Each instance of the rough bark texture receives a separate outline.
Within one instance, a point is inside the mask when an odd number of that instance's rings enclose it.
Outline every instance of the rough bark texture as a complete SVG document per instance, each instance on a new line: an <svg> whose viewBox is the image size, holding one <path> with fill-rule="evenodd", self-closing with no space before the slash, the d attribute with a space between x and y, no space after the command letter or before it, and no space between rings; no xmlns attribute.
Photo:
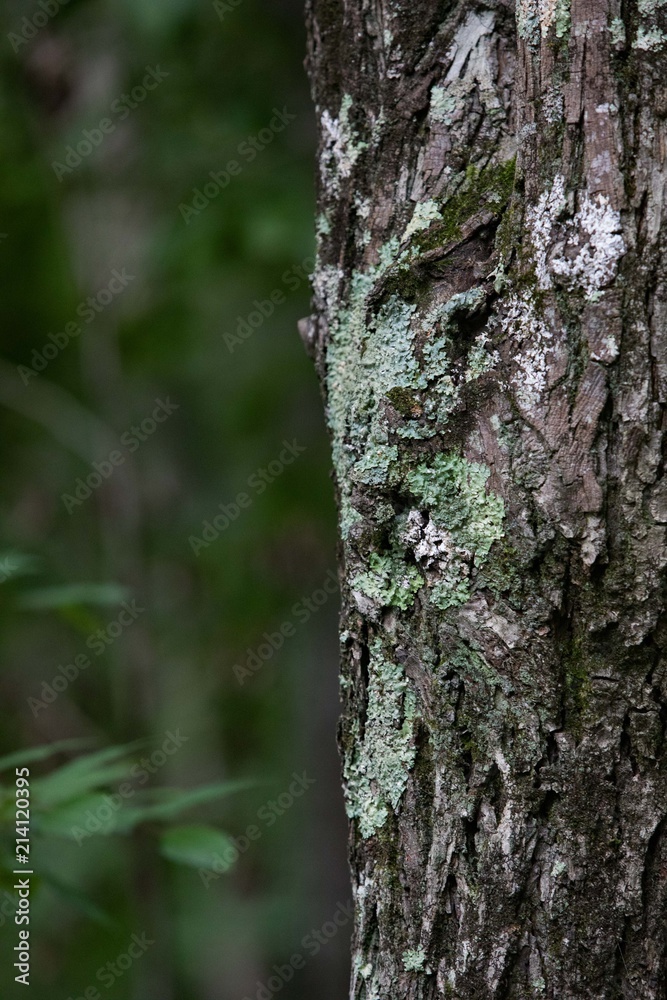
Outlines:
<svg viewBox="0 0 667 1000"><path fill-rule="evenodd" d="M339 498L344 605L342 627L344 713L340 730L356 904L352 996L363 1000L411 998L606 1000L667 997L667 617L665 610L667 491L663 462L667 366L667 262L663 221L667 175L667 3L663 0L526 0L460 4L422 0L309 0L309 61L320 128L319 245L314 314L301 328L323 383Z"/></svg>

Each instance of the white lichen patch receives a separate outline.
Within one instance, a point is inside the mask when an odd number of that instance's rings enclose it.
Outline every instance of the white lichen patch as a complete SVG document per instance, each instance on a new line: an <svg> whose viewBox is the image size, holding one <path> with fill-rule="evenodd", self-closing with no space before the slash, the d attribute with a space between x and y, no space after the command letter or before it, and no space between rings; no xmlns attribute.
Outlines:
<svg viewBox="0 0 667 1000"><path fill-rule="evenodd" d="M662 48L667 41L667 36L663 30L656 27L648 28L640 26L633 44L633 48L644 51L653 51Z"/></svg>
<svg viewBox="0 0 667 1000"><path fill-rule="evenodd" d="M543 193L540 197L536 206L530 212L528 217L531 239L534 249L536 275L539 288L544 289L551 287L551 276L547 267L547 257L550 247L551 234L557 219L566 207L564 178L558 174L554 180L551 190Z"/></svg>
<svg viewBox="0 0 667 1000"><path fill-rule="evenodd" d="M416 949L409 949L402 953L402 960L405 971L423 971L426 958L426 954L421 946Z"/></svg>
<svg viewBox="0 0 667 1000"><path fill-rule="evenodd" d="M667 0L638 0L638 10L641 16L650 16L667 4Z"/></svg>
<svg viewBox="0 0 667 1000"><path fill-rule="evenodd" d="M555 277L561 285L572 289L581 288L588 300L595 300L600 292L615 276L619 261L625 252L620 213L612 207L608 197L602 194L591 197L586 191L581 195L577 212L573 219L561 219L567 204L563 176L557 175L549 191L543 193L528 217L530 237L534 250L535 270L539 288L545 290L553 287Z"/></svg>
<svg viewBox="0 0 667 1000"><path fill-rule="evenodd" d="M513 359L518 366L512 380L518 402L525 409L530 410L540 402L547 387L550 343L552 339L552 333L538 314L529 295L512 294L508 299L506 307L500 319L500 325L504 334L511 336L519 345L520 349Z"/></svg>
<svg viewBox="0 0 667 1000"><path fill-rule="evenodd" d="M416 561L423 569L427 584L435 589L436 603L441 607L449 607L464 603L469 598L469 579L474 557L472 551L457 544L452 534L444 528L438 527L432 520L426 520L419 511L411 511L408 517L409 528L414 537L413 550Z"/></svg>
<svg viewBox="0 0 667 1000"><path fill-rule="evenodd" d="M567 240L567 248L573 248L577 256L572 257L566 250L562 255L555 254L550 261L552 273L572 284L579 285L589 299L611 281L616 273L618 263L625 249L619 212L611 207L608 196L599 194L592 199L584 192L577 214L570 227L570 234Z"/></svg>
<svg viewBox="0 0 667 1000"><path fill-rule="evenodd" d="M380 642L376 639L370 648L368 703L363 739L357 730L354 740L352 757L346 761L344 769L347 814L358 821L360 834L364 838L372 836L385 822L391 809L396 810L407 784L408 775L414 763L416 752L414 744L413 725L415 714L415 696L401 666L385 659Z"/></svg>
<svg viewBox="0 0 667 1000"><path fill-rule="evenodd" d="M583 293L584 300L595 302L616 276L619 262L626 250L619 211L613 208L607 196L600 194L592 197L586 192L580 195L577 209L573 216L569 206L563 176L557 175L549 189L542 194L527 216L529 236L532 245L535 274L538 289L546 291L558 286ZM511 294L506 301L498 321L503 334L511 337L520 350L512 357L518 367L512 379L518 403L528 412L541 402L547 388L553 336L531 291ZM595 110L600 114L609 114L613 109L611 105L600 105Z"/></svg>
<svg viewBox="0 0 667 1000"><path fill-rule="evenodd" d="M324 111L321 118L321 133L323 137L323 147L320 163L320 168L323 180L334 192L339 190L341 180L350 177L354 166L367 144L360 140L350 120L350 112L353 104L351 96L347 94L342 99L338 117L334 119L328 110Z"/></svg>
<svg viewBox="0 0 667 1000"><path fill-rule="evenodd" d="M562 122L564 111L564 100L562 92L556 86L551 86L546 89L543 95L542 106L542 112L546 121L552 124Z"/></svg>

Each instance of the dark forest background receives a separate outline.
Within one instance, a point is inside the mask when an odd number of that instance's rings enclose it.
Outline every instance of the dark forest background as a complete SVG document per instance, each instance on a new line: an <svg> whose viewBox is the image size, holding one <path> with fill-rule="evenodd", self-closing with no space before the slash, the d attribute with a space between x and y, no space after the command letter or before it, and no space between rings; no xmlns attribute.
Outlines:
<svg viewBox="0 0 667 1000"><path fill-rule="evenodd" d="M1 516L0 521L0 744L1 766L0 995L46 1000L101 996L124 1000L239 1000L258 997L340 997L346 990L349 923L344 821L334 735L338 711L334 515L329 456L316 380L297 333L296 321L309 312L308 272L314 253L314 122L305 74L303 12L300 2L175 0L33 0L3 4L0 43L0 302L3 339L0 365ZM14 776L16 765L31 771L31 988L14 983ZM134 934L155 943L127 959ZM51 744L53 750L27 762L26 750ZM229 868L214 868L229 845Z"/></svg>

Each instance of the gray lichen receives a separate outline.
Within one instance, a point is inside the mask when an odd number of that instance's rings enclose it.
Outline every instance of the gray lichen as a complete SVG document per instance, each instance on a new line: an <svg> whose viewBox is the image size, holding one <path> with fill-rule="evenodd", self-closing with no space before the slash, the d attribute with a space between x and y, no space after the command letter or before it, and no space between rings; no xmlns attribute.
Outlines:
<svg viewBox="0 0 667 1000"><path fill-rule="evenodd" d="M541 37L546 38L553 28L557 40L569 34L571 19L570 0L518 0L516 17L519 35L530 44L534 46L538 45Z"/></svg>
<svg viewBox="0 0 667 1000"><path fill-rule="evenodd" d="M381 643L376 640L371 644L369 670L368 705L363 740L356 729L353 754L346 762L344 770L347 815L358 820L360 835L367 839L383 826L389 814L389 809L396 810L407 784L408 774L414 763L416 753L413 734L413 722L415 715L415 696L401 666L390 661L385 657Z"/></svg>
<svg viewBox="0 0 667 1000"><path fill-rule="evenodd" d="M346 93L342 99L338 116L334 118L327 109L321 116L321 132L323 139L323 146L320 164L320 169L324 181L331 185L332 190L338 190L341 181L351 176L355 164L362 152L367 148L367 144L360 139L350 119L350 114L353 104L352 97Z"/></svg>
<svg viewBox="0 0 667 1000"><path fill-rule="evenodd" d="M406 950L402 956L403 967L407 971L423 971L426 959L426 955L422 947Z"/></svg>

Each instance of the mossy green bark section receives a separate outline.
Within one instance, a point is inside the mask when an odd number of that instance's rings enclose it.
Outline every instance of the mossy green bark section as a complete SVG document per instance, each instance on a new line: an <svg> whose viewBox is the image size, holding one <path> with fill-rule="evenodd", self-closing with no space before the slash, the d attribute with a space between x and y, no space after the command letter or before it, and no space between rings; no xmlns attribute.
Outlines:
<svg viewBox="0 0 667 1000"><path fill-rule="evenodd" d="M667 4L642 2L632 11L611 0L446 6L392 1L375 9L311 0L309 61L321 131L315 312L306 335L323 387L340 511L342 692L345 703L340 732L356 908L351 996L359 999L482 1000L663 998L667 993L667 758L667 618L665 611L667 504L664 465L667 394L667 253L663 223L667 198L666 52Z"/></svg>

